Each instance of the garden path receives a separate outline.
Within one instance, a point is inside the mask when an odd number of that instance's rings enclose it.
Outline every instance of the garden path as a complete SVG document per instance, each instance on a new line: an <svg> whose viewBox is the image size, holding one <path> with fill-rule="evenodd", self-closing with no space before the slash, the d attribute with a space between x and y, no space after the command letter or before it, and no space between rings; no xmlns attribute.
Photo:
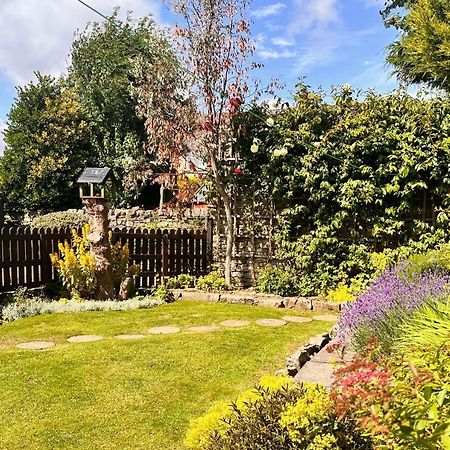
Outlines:
<svg viewBox="0 0 450 450"><path fill-rule="evenodd" d="M354 353L350 351L346 351L344 355L338 350L330 351L337 342L334 339L308 361L299 371L295 377L294 380L299 383L303 382L320 384L327 387L330 387L333 381L333 372L340 367L352 361Z"/></svg>
<svg viewBox="0 0 450 450"><path fill-rule="evenodd" d="M214 325L208 325L189 327L183 330L179 327L171 325L165 325L151 328L147 331L151 335L172 334L179 333L183 331L198 332L212 332L219 331L225 328L241 328L250 326L251 322L247 320L227 320L220 322L220 326ZM275 319L260 319L255 322L258 326L271 327L280 327L288 325L288 323L306 323L312 320L327 321L332 322L336 321L336 316L332 315L325 315L314 315L310 318L306 318L297 316L284 316L283 320ZM16 348L27 350L46 350L54 347L55 343L51 341L32 341L17 344ZM103 336L93 335L79 335L68 337L67 342L72 343L79 343L100 341L105 338ZM133 340L142 339L147 336L143 334L121 334L114 337L120 340Z"/></svg>

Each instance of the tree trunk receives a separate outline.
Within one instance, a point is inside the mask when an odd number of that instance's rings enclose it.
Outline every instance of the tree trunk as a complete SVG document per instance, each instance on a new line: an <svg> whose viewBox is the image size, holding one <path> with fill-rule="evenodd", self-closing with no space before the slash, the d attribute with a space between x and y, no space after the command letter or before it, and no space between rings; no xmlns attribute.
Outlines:
<svg viewBox="0 0 450 450"><path fill-rule="evenodd" d="M224 269L225 275L225 280L228 288L232 289L232 275L233 249L235 236L232 200L225 187L222 181L219 173L217 161L214 153L210 153L211 166L214 176L215 186L220 198L222 199L224 206L226 218L226 242L225 265Z"/></svg>
<svg viewBox="0 0 450 450"><path fill-rule="evenodd" d="M232 272L233 252L234 242L235 236L234 223L234 219L232 209L231 200L227 195L227 199L223 199L224 201L224 207L226 215L226 243L225 266L225 277L226 283L228 288L231 289L232 285L232 277L231 270Z"/></svg>
<svg viewBox="0 0 450 450"><path fill-rule="evenodd" d="M101 300L111 299L115 297L114 284L111 261L111 249L108 235L109 231L108 213L110 208L109 203L104 199L90 199L85 199L84 204L88 217L90 229L88 240L90 244L90 251L96 263L96 270L97 286L96 299Z"/></svg>

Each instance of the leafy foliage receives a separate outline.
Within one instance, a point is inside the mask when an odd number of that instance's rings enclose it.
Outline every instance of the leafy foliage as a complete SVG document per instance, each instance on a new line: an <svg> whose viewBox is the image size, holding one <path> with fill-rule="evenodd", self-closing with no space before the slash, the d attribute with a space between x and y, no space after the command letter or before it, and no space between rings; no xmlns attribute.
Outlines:
<svg viewBox="0 0 450 450"><path fill-rule="evenodd" d="M92 311L125 311L152 308L160 305L164 303L164 299L145 296L147 297L136 297L132 299L119 302L117 301L97 301L93 300L87 301L62 299L58 301L50 301L40 298L31 297L19 302L15 301L7 305L2 311L2 321L7 323L23 318L46 314L65 313L76 313Z"/></svg>
<svg viewBox="0 0 450 450"><path fill-rule="evenodd" d="M436 347L427 343L412 347L410 341L410 350L405 358L399 352L388 358L382 357L375 361L370 361L374 354L370 354L337 371L337 381L333 395L338 411L342 416L349 414L357 420L362 431L372 437L377 448L448 450L450 441L450 349L447 342ZM426 329L423 323L422 330Z"/></svg>
<svg viewBox="0 0 450 450"><path fill-rule="evenodd" d="M211 408L208 414L192 422L184 443L192 450L243 450L252 449L259 450L295 449L316 450L337 449L369 450L371 446L368 440L361 439L350 421L346 420L339 422L333 411L332 404L329 394L324 388L312 385L295 386L290 378L267 376L262 378L256 388L246 391L231 405L223 402Z"/></svg>
<svg viewBox="0 0 450 450"><path fill-rule="evenodd" d="M195 286L196 282L196 277L192 275L186 274L179 274L181 275L167 279L165 283L166 287L170 289L185 289L192 288Z"/></svg>
<svg viewBox="0 0 450 450"><path fill-rule="evenodd" d="M62 228L60 227L81 228L87 222L87 218L84 213L76 211L73 212L69 211L59 211L56 212L45 214L37 217L32 221L31 226L33 228L51 228L55 227Z"/></svg>
<svg viewBox="0 0 450 450"><path fill-rule="evenodd" d="M224 291L228 289L224 276L223 272L221 270L217 270L212 272L207 275L199 277L197 281L196 287L200 290L207 292L220 292Z"/></svg>
<svg viewBox="0 0 450 450"><path fill-rule="evenodd" d="M418 83L425 82L434 87L441 88L448 91L450 87L449 77L450 71L450 26L449 22L450 6L447 0L417 0L407 2L407 15L400 21L402 32L396 42L390 45L387 60L394 68L397 75L408 82Z"/></svg>
<svg viewBox="0 0 450 450"><path fill-rule="evenodd" d="M89 138L89 126L78 102L75 91L62 80L57 80L37 73L37 82L32 82L17 91L17 98L8 115L8 124L5 133L6 149L0 161L0 192L5 204L5 212L20 214L30 211L41 211L45 212L76 207L80 204L76 180L82 168L93 162L95 158L90 151Z"/></svg>
<svg viewBox="0 0 450 450"><path fill-rule="evenodd" d="M450 103L445 99L422 100L412 97L401 91L385 96L370 92L361 100L348 85L333 92L333 104L325 101L325 93L311 92L307 86L300 84L295 95L295 105L279 110L272 128L251 118L242 117L244 124L239 140L243 160L241 166L244 176L234 182L245 185L250 177L259 183L250 184L252 195L270 195L279 212L278 257L297 273L301 295L312 295L325 293L341 284L349 285L356 276L361 288L387 266L446 241L449 216L448 178L450 117Z"/></svg>
<svg viewBox="0 0 450 450"><path fill-rule="evenodd" d="M269 264L262 270L258 274L256 283L258 291L264 293L269 294L280 295L285 297L298 295L299 291L296 275L288 269L281 267L277 267Z"/></svg>
<svg viewBox="0 0 450 450"><path fill-rule="evenodd" d="M75 87L80 102L90 124L90 138L93 151L97 156L99 164L113 168L116 178L120 183L115 203L125 205L137 195L148 177L152 174L151 160L143 150L147 138L144 125L144 120L137 115L138 100L135 94L133 84L136 79L134 72L136 65L142 59L147 59L149 64L158 61L159 55L153 51L166 40L156 31L154 21L148 17L142 18L136 24L130 16L122 23L118 18L118 9L105 23L92 23L84 31L76 35L71 51L71 64L69 68L69 78Z"/></svg>

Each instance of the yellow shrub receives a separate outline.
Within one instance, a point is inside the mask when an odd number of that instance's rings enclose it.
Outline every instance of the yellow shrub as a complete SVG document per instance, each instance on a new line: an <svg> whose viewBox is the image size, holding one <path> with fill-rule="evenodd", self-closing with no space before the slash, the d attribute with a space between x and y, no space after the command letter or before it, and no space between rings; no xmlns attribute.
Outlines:
<svg viewBox="0 0 450 450"><path fill-rule="evenodd" d="M93 296L96 290L97 282L95 274L96 269L94 259L89 252L90 246L87 237L89 233L89 225L83 225L81 237L72 229L72 245L66 241L58 246L60 254L55 253L50 256L52 264L57 268L63 285L67 288L73 298L89 298Z"/></svg>
<svg viewBox="0 0 450 450"><path fill-rule="evenodd" d="M328 301L336 303L341 303L350 302L355 300L355 296L352 292L351 288L344 284L340 284L335 290L329 291L326 297Z"/></svg>
<svg viewBox="0 0 450 450"><path fill-rule="evenodd" d="M89 225L85 224L82 228L82 232L79 236L76 231L72 229L72 241L70 244L66 241L58 245L59 253L54 253L50 256L52 264L57 269L64 287L68 290L71 295L72 299L92 298L97 290L96 268L96 264L94 259L90 252L90 245L88 239L89 231ZM116 287L119 287L124 278L136 276L139 272L139 265L128 266L130 257L128 243L123 246L118 241L115 245L111 244L111 260L113 276ZM111 243L112 234L110 232L109 237Z"/></svg>
<svg viewBox="0 0 450 450"><path fill-rule="evenodd" d="M211 436L212 433L223 434L230 426L223 420L234 413L231 405L227 402L220 402L212 407L205 416L192 420L184 442L187 448L194 450L201 450L207 447L210 442Z"/></svg>

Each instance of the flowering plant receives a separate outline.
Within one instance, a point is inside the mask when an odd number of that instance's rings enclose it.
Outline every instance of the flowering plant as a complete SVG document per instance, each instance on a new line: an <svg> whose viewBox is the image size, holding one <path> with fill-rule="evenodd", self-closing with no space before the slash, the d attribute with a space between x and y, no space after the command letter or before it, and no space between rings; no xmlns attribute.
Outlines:
<svg viewBox="0 0 450 450"><path fill-rule="evenodd" d="M416 274L409 272L410 263L401 263L394 268L386 270L376 279L368 290L358 297L356 301L345 308L340 320L341 340L344 344L347 337L358 352L365 352L368 345L373 339L378 340L381 352L388 353L399 332L399 325L412 315L417 308L427 302L435 301L448 294L450 277L446 274L431 272Z"/></svg>

